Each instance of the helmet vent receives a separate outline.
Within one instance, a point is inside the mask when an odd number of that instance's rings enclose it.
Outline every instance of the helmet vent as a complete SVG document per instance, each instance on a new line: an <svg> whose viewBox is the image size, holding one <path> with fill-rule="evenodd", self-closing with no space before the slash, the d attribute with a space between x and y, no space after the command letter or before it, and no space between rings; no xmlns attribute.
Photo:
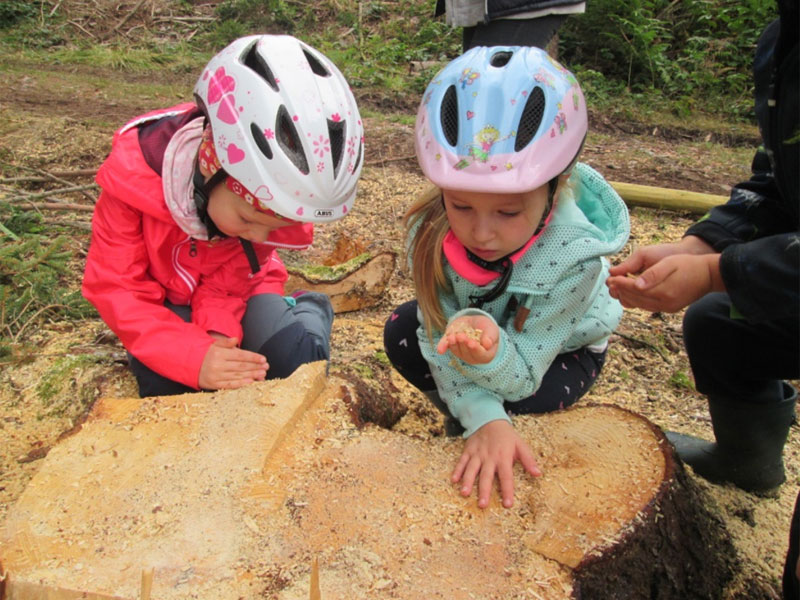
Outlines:
<svg viewBox="0 0 800 600"><path fill-rule="evenodd" d="M444 135L447 141L451 146L455 147L458 140L458 104L456 90L455 86L450 86L445 92L442 101L440 115L441 124Z"/></svg>
<svg viewBox="0 0 800 600"><path fill-rule="evenodd" d="M271 160L273 157L273 152L261 128L255 123L251 123L250 130L256 145L266 158Z"/></svg>
<svg viewBox="0 0 800 600"><path fill-rule="evenodd" d="M292 119L289 115L287 109L282 105L278 111L276 122L276 137L279 145L295 166L304 174L309 174L309 166L296 128Z"/></svg>
<svg viewBox="0 0 800 600"><path fill-rule="evenodd" d="M243 64L252 70L266 82L275 92L279 92L279 86L268 64L257 50L257 42L254 42L249 48L243 58Z"/></svg>
<svg viewBox="0 0 800 600"><path fill-rule="evenodd" d="M344 121L336 121L328 120L327 122L332 156L334 168L334 177L338 176L338 170L341 165L344 149L344 130L345 126Z"/></svg>
<svg viewBox="0 0 800 600"><path fill-rule="evenodd" d="M319 76L326 77L332 76L328 69L319 61L320 60L308 51L304 49L303 51L306 58L313 73Z"/></svg>
<svg viewBox="0 0 800 600"><path fill-rule="evenodd" d="M500 51L493 54L490 60L490 65L493 67L500 68L506 66L510 60L513 55L513 52L505 51Z"/></svg>
<svg viewBox="0 0 800 600"><path fill-rule="evenodd" d="M352 171L354 174L359 166L361 160L363 147L363 145L359 140L358 148L358 152L352 166Z"/></svg>
<svg viewBox="0 0 800 600"><path fill-rule="evenodd" d="M539 87L535 87L530 93L522 113L515 141L514 149L518 152L527 146L538 132L543 116L545 108L545 99L543 90Z"/></svg>

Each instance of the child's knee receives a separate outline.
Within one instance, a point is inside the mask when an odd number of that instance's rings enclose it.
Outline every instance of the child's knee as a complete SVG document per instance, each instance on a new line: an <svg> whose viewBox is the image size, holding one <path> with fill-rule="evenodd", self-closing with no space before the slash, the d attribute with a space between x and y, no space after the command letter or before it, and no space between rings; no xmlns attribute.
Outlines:
<svg viewBox="0 0 800 600"><path fill-rule="evenodd" d="M325 332L310 330L303 323L296 321L276 333L265 342L258 351L266 357L269 364L268 379L283 378L290 376L299 366L307 363L330 359L329 339Z"/></svg>

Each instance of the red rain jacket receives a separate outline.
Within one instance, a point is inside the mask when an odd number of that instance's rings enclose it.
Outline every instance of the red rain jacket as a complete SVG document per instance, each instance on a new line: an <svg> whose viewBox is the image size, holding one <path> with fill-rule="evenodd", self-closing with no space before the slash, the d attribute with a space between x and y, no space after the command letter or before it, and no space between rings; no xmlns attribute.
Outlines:
<svg viewBox="0 0 800 600"><path fill-rule="evenodd" d="M92 239L85 270L82 291L130 353L161 375L197 389L200 366L213 339L208 332L213 331L242 340L241 322L248 298L261 293L283 294L288 274L275 248L303 249L310 245L313 235L313 225L303 224L274 230L265 244L253 244L262 269L254 275L238 238L215 239L210 241L194 240L175 223L165 202L159 164L153 169L153 144L157 145L155 155L161 157L171 137L180 125L201 115L194 104L183 104L134 119L115 133L110 154L97 173L96 180L102 189L96 205L92 223ZM163 305L166 300L177 305L191 305L192 321L187 323ZM140 142L139 130L144 125L159 135L148 136L147 158Z"/></svg>

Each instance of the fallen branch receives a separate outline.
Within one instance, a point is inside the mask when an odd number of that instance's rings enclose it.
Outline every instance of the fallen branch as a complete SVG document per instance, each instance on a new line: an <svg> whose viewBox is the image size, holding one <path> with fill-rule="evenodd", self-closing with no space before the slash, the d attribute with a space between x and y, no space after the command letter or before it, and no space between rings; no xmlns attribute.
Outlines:
<svg viewBox="0 0 800 600"><path fill-rule="evenodd" d="M71 221L66 222L62 219L55 219L45 218L42 222L49 225L66 226L72 227L84 231L91 232L92 228L91 223L87 222Z"/></svg>
<svg viewBox="0 0 800 600"><path fill-rule="evenodd" d="M118 31L139 9L145 2L147 0L139 0L139 1L130 12L117 23L110 31L107 35L106 38L110 37L110 35Z"/></svg>
<svg viewBox="0 0 800 600"><path fill-rule="evenodd" d="M653 344L638 338L628 335L624 334L617 330L614 334L622 338L645 347L649 348L654 351L668 364L672 364L668 357L664 353L661 348Z"/></svg>
<svg viewBox="0 0 800 600"><path fill-rule="evenodd" d="M45 203L35 203L31 202L30 204L33 208L47 210L71 210L87 212L94 211L94 206L90 206L70 203L59 203L55 202Z"/></svg>
<svg viewBox="0 0 800 600"><path fill-rule="evenodd" d="M385 163L388 162L395 162L416 159L416 155L409 155L407 156L393 157L387 158L383 158L370 160L363 162L366 166Z"/></svg>
<svg viewBox="0 0 800 600"><path fill-rule="evenodd" d="M77 192L92 189L97 189L97 185L93 183L76 186L72 186L39 192L32 193L28 192L22 192L23 195L15 198L11 198L10 201L29 201L58 195L64 193ZM88 207L92 209L94 207Z"/></svg>
<svg viewBox="0 0 800 600"><path fill-rule="evenodd" d="M728 198L724 196L693 192L689 191L610 181L611 185L629 206L637 206L651 208L658 208L704 214L714 207L727 202Z"/></svg>
<svg viewBox="0 0 800 600"><path fill-rule="evenodd" d="M65 178L72 177L95 176L97 169L83 169L64 171L54 171L46 172L40 169L8 164L13 167L31 171L40 174L35 176L28 176L0 178L0 183L36 182L42 182L47 181L51 178Z"/></svg>

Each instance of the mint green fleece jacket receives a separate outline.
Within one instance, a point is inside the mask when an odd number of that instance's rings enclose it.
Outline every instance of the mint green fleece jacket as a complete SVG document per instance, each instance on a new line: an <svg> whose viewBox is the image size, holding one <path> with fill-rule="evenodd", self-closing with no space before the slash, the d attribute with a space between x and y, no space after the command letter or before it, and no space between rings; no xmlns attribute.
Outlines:
<svg viewBox="0 0 800 600"><path fill-rule="evenodd" d="M618 301L610 297L605 284L609 264L606 256L620 251L628 239L630 228L626 206L613 188L591 167L579 162L573 172L575 198L558 201L549 223L538 239L516 262L506 292L480 309L470 308L469 296L488 292L495 282L482 286L474 285L458 274L447 261L444 268L452 289L439 297L448 322L465 313L479 313L493 318L500 330L498 353L490 363L479 365L465 363L448 352L443 355L437 353L435 347L441 332L435 332L431 343L422 324L416 332L421 351L429 365L440 396L465 429L465 438L490 421L509 418L503 406L504 401L513 402L530 397L540 386L542 378L557 355L587 346L602 348L621 319L622 308ZM515 314L508 305L512 297L531 310L521 332L516 331L513 324Z"/></svg>

